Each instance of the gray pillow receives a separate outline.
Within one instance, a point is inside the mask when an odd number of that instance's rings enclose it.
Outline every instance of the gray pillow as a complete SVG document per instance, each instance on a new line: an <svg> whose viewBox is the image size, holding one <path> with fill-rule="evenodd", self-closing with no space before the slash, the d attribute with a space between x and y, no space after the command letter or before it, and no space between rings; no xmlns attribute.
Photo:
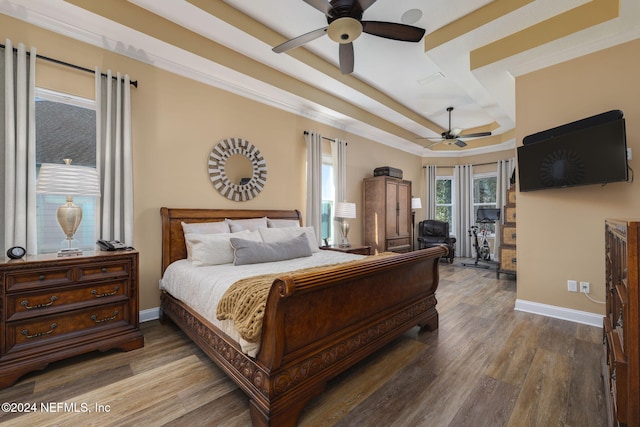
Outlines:
<svg viewBox="0 0 640 427"><path fill-rule="evenodd" d="M261 263L286 260L302 257L307 257L312 255L308 240L305 233L301 233L298 237L288 240L269 243L257 242L234 237L229 238L234 251L234 265L240 265Z"/></svg>

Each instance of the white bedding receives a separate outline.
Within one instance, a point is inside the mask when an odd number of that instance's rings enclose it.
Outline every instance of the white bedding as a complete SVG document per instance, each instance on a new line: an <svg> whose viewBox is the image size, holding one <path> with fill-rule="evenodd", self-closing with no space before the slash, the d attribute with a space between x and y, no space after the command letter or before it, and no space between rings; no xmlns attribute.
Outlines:
<svg viewBox="0 0 640 427"><path fill-rule="evenodd" d="M258 353L259 343L251 343L243 340L235 329L232 320L219 321L216 317L216 311L218 302L226 291L232 284L241 279L262 274L281 273L317 266L334 264L364 258L364 256L328 250L320 250L311 256L276 262L235 266L230 264L194 267L191 262L185 259L174 262L166 270L160 282L160 288L192 308L209 321L239 343L244 352L253 357Z"/></svg>

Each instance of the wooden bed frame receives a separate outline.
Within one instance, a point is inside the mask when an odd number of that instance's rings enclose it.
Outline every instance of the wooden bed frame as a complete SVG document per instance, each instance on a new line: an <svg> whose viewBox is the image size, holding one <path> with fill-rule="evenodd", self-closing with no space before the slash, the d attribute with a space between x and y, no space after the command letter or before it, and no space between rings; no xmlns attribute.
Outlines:
<svg viewBox="0 0 640 427"><path fill-rule="evenodd" d="M274 281L268 296L259 351L255 358L244 354L237 343L189 307L165 292L161 295L161 320L168 318L183 330L217 365L234 380L250 399L250 415L254 426L296 426L301 410L311 398L321 393L329 380L415 326L433 330L438 327L435 292L438 284L438 262L447 252L446 248L438 247L388 257L374 258L353 268L332 267L320 274L283 275ZM298 210L225 210L161 208L162 224L162 274L171 262L186 258L186 249L181 223L221 221L226 218L237 219L263 217L302 220Z"/></svg>

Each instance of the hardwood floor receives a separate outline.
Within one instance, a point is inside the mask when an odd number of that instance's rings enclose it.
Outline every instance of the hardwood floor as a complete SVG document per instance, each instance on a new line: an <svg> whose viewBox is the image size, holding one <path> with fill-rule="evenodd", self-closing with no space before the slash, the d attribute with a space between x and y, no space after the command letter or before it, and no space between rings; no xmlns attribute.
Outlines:
<svg viewBox="0 0 640 427"><path fill-rule="evenodd" d="M514 311L516 281L502 275L499 281L492 272L441 263L441 284L437 292L440 327L437 332L420 332L416 327L380 351L331 381L323 394L309 402L300 419L300 426L426 426L430 427L461 426L563 426L598 427L607 425L601 373L602 329ZM13 387L0 391L0 402L35 403L38 411L27 413L0 413L0 423L4 426L134 426L249 426L250 422L246 397L213 363L174 326L152 321L142 325L146 347L130 352L93 353L50 365L46 370L25 376ZM51 411L43 412L39 402L45 402Z"/></svg>

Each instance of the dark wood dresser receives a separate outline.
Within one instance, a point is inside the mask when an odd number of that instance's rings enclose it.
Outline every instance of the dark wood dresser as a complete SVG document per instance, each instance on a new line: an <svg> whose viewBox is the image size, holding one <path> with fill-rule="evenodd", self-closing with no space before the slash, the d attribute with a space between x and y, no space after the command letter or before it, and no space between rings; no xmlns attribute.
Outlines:
<svg viewBox="0 0 640 427"><path fill-rule="evenodd" d="M118 348L126 351L142 347L145 342L139 328L138 275L138 251L117 251L113 252L88 252L78 257L59 257L55 254L30 256L20 260L6 260L0 263L0 282L1 286L0 307L0 389L12 385L21 376L31 371L45 368L49 363L72 356L96 350L102 351Z"/></svg>
<svg viewBox="0 0 640 427"><path fill-rule="evenodd" d="M610 425L617 426L636 427L640 426L640 295L639 291L640 273L640 221L605 220L606 265L606 310L604 322L605 363L603 363L603 375L610 419Z"/></svg>
<svg viewBox="0 0 640 427"><path fill-rule="evenodd" d="M397 252L409 252L411 248L412 229L411 214L411 181L384 176L363 179L363 208L364 245L370 246L372 254L388 251Z"/></svg>

